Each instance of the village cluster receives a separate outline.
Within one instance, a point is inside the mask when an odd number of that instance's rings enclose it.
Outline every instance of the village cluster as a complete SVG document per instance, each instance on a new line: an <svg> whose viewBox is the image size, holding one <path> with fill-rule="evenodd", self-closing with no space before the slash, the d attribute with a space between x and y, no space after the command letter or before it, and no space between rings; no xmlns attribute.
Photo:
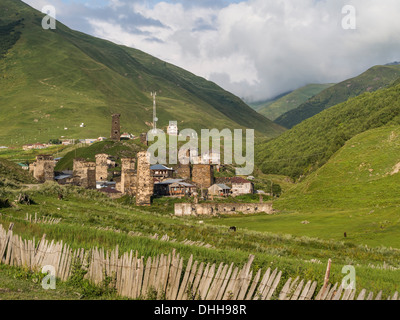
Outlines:
<svg viewBox="0 0 400 320"><path fill-rule="evenodd" d="M69 171L55 172L55 167L58 160L49 155L40 155L36 157L36 162L29 164L29 170L39 182L56 181L62 185L70 184L90 189L96 189L105 193L112 198L118 198L124 195L131 195L136 197L136 205L141 206L151 205L151 198L155 196L162 197L180 197L189 196L198 199L198 197L207 198L236 196L254 193L254 184L249 180L241 177L223 178L214 178L214 168L220 169L220 158L218 152L210 150L210 152L200 155L196 164L180 164L176 169L161 165L150 165L150 160L147 151L139 152L136 158L122 158L119 165L116 158L107 154L97 154L95 162L91 162L78 158L73 159L73 170ZM121 141L120 126L120 114L113 114L112 119L111 140L116 141ZM142 134L139 139L147 145L146 134ZM177 128L167 130L169 134L177 134ZM193 156L188 152L189 157Z"/></svg>

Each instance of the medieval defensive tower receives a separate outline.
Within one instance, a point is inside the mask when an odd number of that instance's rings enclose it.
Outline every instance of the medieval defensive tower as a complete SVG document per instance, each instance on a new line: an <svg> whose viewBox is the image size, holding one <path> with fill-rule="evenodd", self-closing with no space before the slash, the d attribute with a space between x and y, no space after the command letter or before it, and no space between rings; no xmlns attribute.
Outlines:
<svg viewBox="0 0 400 320"><path fill-rule="evenodd" d="M120 141L121 134L120 123L120 114L113 114L112 117L111 135L111 139L114 141Z"/></svg>

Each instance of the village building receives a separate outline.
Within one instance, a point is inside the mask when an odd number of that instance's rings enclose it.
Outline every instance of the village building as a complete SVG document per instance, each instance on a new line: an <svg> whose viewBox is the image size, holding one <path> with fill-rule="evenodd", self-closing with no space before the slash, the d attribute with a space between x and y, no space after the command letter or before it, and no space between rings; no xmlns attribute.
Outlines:
<svg viewBox="0 0 400 320"><path fill-rule="evenodd" d="M167 134L173 136L177 136L179 135L178 124L177 126L177 121L171 121L170 120L169 125L167 128Z"/></svg>
<svg viewBox="0 0 400 320"><path fill-rule="evenodd" d="M163 165L157 164L159 165L154 165L150 167L150 168L153 178L155 178L155 181L160 182L167 179L173 178L174 173L174 169L172 168L167 167Z"/></svg>
<svg viewBox="0 0 400 320"><path fill-rule="evenodd" d="M208 194L213 196L217 196L226 197L231 195L231 188L227 186L224 184L215 184L208 189Z"/></svg>
<svg viewBox="0 0 400 320"><path fill-rule="evenodd" d="M18 163L19 166L24 170L29 171L29 165L25 163Z"/></svg>
<svg viewBox="0 0 400 320"><path fill-rule="evenodd" d="M120 139L123 140L131 140L135 139L135 136L133 134L127 133L123 133L122 135L121 133Z"/></svg>
<svg viewBox="0 0 400 320"><path fill-rule="evenodd" d="M241 177L232 177L228 178L218 178L216 179L216 183L220 184L224 184L230 187L232 192L232 196L236 196L249 194L253 194L254 192L254 184L250 181Z"/></svg>
<svg viewBox="0 0 400 320"><path fill-rule="evenodd" d="M171 180L166 180L162 182L154 183L154 194L157 196L164 196L177 197L190 196L197 191L196 186L190 183L186 182L182 179L169 179Z"/></svg>

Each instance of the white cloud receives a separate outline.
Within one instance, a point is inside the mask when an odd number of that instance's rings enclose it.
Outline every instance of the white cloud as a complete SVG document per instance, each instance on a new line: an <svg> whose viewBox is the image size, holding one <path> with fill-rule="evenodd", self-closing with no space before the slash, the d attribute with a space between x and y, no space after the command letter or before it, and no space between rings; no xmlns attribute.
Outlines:
<svg viewBox="0 0 400 320"><path fill-rule="evenodd" d="M217 5L209 6L204 5L204 1L183 1L165 2L159 1L152 4L142 1L111 0L108 11L85 11L76 26L83 26L85 21L87 30L82 30L103 38L137 48L216 82L223 87L242 97L255 100L265 99L309 83L322 82L337 82L358 74L376 64L382 64L400 59L400 44L398 37L400 30L400 1L396 0L251 0L234 3L219 1ZM357 30L343 30L342 25L342 7L349 4L355 6L357 13ZM69 16L73 10L67 10L68 5L63 3L65 14L72 22L74 18ZM27 2L44 3L40 0L27 0Z"/></svg>

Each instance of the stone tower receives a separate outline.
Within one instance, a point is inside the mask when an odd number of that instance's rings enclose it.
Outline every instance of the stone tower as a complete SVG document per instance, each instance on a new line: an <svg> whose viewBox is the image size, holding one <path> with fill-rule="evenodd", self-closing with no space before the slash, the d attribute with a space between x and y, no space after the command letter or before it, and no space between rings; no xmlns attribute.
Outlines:
<svg viewBox="0 0 400 320"><path fill-rule="evenodd" d="M146 151L137 153L138 162L137 171L136 196L136 206L151 206L151 198L154 192L154 183L153 179L151 175L150 164L150 154Z"/></svg>
<svg viewBox="0 0 400 320"><path fill-rule="evenodd" d="M96 189L96 163L94 162L88 162L83 159L74 159L73 164L73 177L74 185L75 185L90 189Z"/></svg>
<svg viewBox="0 0 400 320"><path fill-rule="evenodd" d="M120 114L113 114L112 117L111 137L111 139L114 141L120 141L121 132L120 123Z"/></svg>
<svg viewBox="0 0 400 320"><path fill-rule="evenodd" d="M109 156L106 154L97 154L96 157L96 181L100 182L101 181L107 181L108 177L108 162L107 164L108 158Z"/></svg>
<svg viewBox="0 0 400 320"><path fill-rule="evenodd" d="M192 177L192 181L197 184L201 186L203 188L208 188L213 185L214 181L214 173L213 168L211 165L201 164L197 164L193 165Z"/></svg>
<svg viewBox="0 0 400 320"><path fill-rule="evenodd" d="M135 194L136 192L136 181L137 179L135 167L136 165L136 159L134 158L122 158L121 161L122 164L121 169L121 192L124 194Z"/></svg>
<svg viewBox="0 0 400 320"><path fill-rule="evenodd" d="M34 179L35 177L39 182L43 183L47 181L53 181L54 179L54 174L55 162L53 157L48 155L40 155L36 157L36 161L32 166Z"/></svg>
<svg viewBox="0 0 400 320"><path fill-rule="evenodd" d="M190 167L191 151L189 150L187 150L186 155L189 161L187 164L182 164L182 163L178 166L177 173L178 177L179 177L185 180L190 180L191 178L191 165Z"/></svg>

